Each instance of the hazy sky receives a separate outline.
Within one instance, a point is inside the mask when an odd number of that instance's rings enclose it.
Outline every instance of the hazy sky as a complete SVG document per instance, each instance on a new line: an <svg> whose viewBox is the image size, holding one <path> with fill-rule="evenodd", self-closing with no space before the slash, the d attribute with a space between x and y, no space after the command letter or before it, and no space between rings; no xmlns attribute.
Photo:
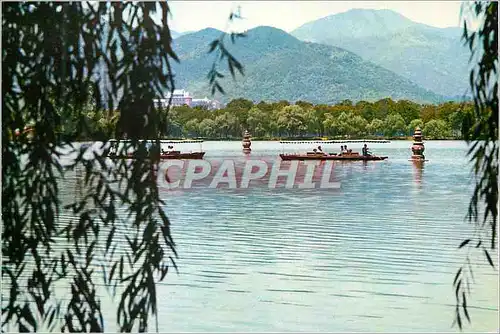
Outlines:
<svg viewBox="0 0 500 334"><path fill-rule="evenodd" d="M340 1L231 1L169 1L172 13L170 28L179 32L194 31L209 27L225 30L231 10L241 6L241 14L245 19L232 26L235 30L248 29L261 25L272 26L289 32L307 22L330 15L343 12L354 8L377 9L391 9L414 21L438 27L451 27L460 25L460 14L461 2L455 1Z"/></svg>

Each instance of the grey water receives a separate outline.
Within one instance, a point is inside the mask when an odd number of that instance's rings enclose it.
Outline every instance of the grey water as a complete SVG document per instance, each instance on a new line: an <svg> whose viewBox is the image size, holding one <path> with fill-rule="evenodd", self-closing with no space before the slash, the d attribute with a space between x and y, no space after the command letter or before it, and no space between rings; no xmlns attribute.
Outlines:
<svg viewBox="0 0 500 334"><path fill-rule="evenodd" d="M250 189L236 192L212 190L208 191L160 192L166 203L164 208L171 222L173 237L177 245L179 274L172 270L158 287L159 311L158 325L161 332L250 331L391 331L416 332L459 331L451 327L455 310L455 298L452 284L456 271L465 260L465 253L458 250L458 246L474 229L465 220L473 185L471 166L466 157L467 145L459 141L427 141L425 153L428 160L421 170L409 162L411 141L396 141L389 144L369 144L374 154L389 156L387 161L337 163L334 169L335 177L341 184L341 189L331 192L283 191L273 192ZM498 331L498 272L487 265L485 256L479 252L472 256L476 281L469 302L472 323L467 329L471 331ZM242 154L240 142L204 142L205 159L237 156ZM251 157L274 156L283 151L283 146L276 142L253 142ZM117 304L110 304L104 308L110 331L114 328L112 322ZM284 147L285 152L309 150L308 145ZM338 152L340 144L324 146L327 152ZM71 196L74 180L68 180L67 196ZM351 144L350 148L361 152L361 144ZM187 146L178 146L180 150L197 150Z"/></svg>

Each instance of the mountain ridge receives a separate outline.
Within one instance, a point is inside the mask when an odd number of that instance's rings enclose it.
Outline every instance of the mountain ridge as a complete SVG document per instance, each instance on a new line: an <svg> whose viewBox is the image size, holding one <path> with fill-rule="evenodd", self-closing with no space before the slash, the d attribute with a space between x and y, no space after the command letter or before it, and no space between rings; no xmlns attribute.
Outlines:
<svg viewBox="0 0 500 334"><path fill-rule="evenodd" d="M421 102L443 101L445 98L421 87L389 70L365 60L358 55L341 48L315 43L301 41L283 30L267 26L261 26L248 30L246 38L238 39L236 44L227 43L227 48L245 67L245 76L233 81L228 74L221 82L228 95L217 97L224 101L238 97L260 100L278 101L283 100L305 100L315 103L335 103L345 99L358 100L375 100L387 97L395 99L409 99ZM207 54L210 42L219 37L222 32L212 28L181 36L173 41L173 47L181 62L173 65L176 76L177 86L185 88L197 95L204 96L209 94L207 75L215 56Z"/></svg>
<svg viewBox="0 0 500 334"><path fill-rule="evenodd" d="M469 59L469 51L463 44L461 40L461 28L457 27L440 28L412 21L400 14L390 10L358 9L328 16L324 18L309 22L290 32L294 36L305 41L312 40L319 43L340 47L360 55L364 59L372 62L407 78L425 88L442 95L451 96L457 95L467 91L468 87ZM374 17L381 20L375 26L370 23ZM356 32L357 28L363 32Z"/></svg>

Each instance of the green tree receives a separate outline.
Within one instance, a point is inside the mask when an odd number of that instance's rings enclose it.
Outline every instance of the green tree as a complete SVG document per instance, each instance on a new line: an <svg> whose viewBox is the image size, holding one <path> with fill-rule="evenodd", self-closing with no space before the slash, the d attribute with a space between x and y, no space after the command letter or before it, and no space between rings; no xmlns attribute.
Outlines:
<svg viewBox="0 0 500 334"><path fill-rule="evenodd" d="M216 124L214 120L207 118L206 118L199 123L199 131L202 135L211 138L209 137L214 137L216 134Z"/></svg>
<svg viewBox="0 0 500 334"><path fill-rule="evenodd" d="M351 107L353 106L353 102L351 100L347 99L345 100L344 100L337 104L341 106L346 106Z"/></svg>
<svg viewBox="0 0 500 334"><path fill-rule="evenodd" d="M437 115L436 106L432 105L424 105L421 110L420 115L420 119L425 123L429 122L430 120L437 119Z"/></svg>
<svg viewBox="0 0 500 334"><path fill-rule="evenodd" d="M295 102L295 105L297 105L306 110L313 107L313 104L309 102L305 101L302 101L300 100Z"/></svg>
<svg viewBox="0 0 500 334"><path fill-rule="evenodd" d="M225 138L232 136L237 136L241 135L240 125L237 118L229 112L225 112L225 113L216 117L214 121L215 125L218 130L220 135L221 135Z"/></svg>
<svg viewBox="0 0 500 334"><path fill-rule="evenodd" d="M199 120L195 118L196 119L192 119L187 122L186 123L184 127L185 134L189 136L197 136L201 133L200 128L200 122Z"/></svg>
<svg viewBox="0 0 500 334"><path fill-rule="evenodd" d="M332 115L332 114L327 113L329 114L325 114L325 118L323 122L322 122L324 130L327 134L332 135L338 135L339 133L338 129L337 128L336 120Z"/></svg>
<svg viewBox="0 0 500 334"><path fill-rule="evenodd" d="M317 135L315 136L322 135L323 131L322 116L320 111L312 106L307 106L305 110L304 120L306 124L306 131L310 134Z"/></svg>
<svg viewBox="0 0 500 334"><path fill-rule="evenodd" d="M408 127L408 133L411 137L413 135L416 128L419 127L422 131L424 127L424 122L420 119L413 119L410 123ZM424 134L427 135L427 133Z"/></svg>
<svg viewBox="0 0 500 334"><path fill-rule="evenodd" d="M281 101L273 103L272 102L273 110L280 110L284 107L292 105L290 103L290 102L283 100L281 100Z"/></svg>
<svg viewBox="0 0 500 334"><path fill-rule="evenodd" d="M382 133L383 133L384 126L384 122L376 118L371 121L371 122L368 126L368 130L370 134L375 135Z"/></svg>
<svg viewBox="0 0 500 334"><path fill-rule="evenodd" d="M442 120L432 120L426 123L425 122L424 128L423 130L426 138L433 139L444 139L448 137L449 137L449 131L448 126L446 122Z"/></svg>
<svg viewBox="0 0 500 334"><path fill-rule="evenodd" d="M374 119L375 115L375 111L373 105L370 103L365 101L361 101L356 104L356 109L359 110L361 116L367 120L369 122L370 122Z"/></svg>
<svg viewBox="0 0 500 334"><path fill-rule="evenodd" d="M449 115L448 118L448 122L452 135L456 138L458 138L461 134L462 130L462 126L465 116L464 112L461 110L457 110Z"/></svg>
<svg viewBox="0 0 500 334"><path fill-rule="evenodd" d="M405 100L401 100L396 103L396 108L398 113L403 116L405 123L408 124L413 120L419 118L420 114L420 105L411 101Z"/></svg>
<svg viewBox="0 0 500 334"><path fill-rule="evenodd" d="M238 120L239 132L243 131L244 129L248 127L247 121L248 115L248 111L254 106L252 101L240 98L241 99L237 99L230 101L224 109L228 112Z"/></svg>
<svg viewBox="0 0 500 334"><path fill-rule="evenodd" d="M460 107L457 103L451 102L447 102L441 104L437 106L436 115L437 119L447 120L450 115L460 109Z"/></svg>
<svg viewBox="0 0 500 334"><path fill-rule="evenodd" d="M176 108L172 108L169 114L168 115L168 119L166 133L174 137L182 137L183 133L183 128L184 122L183 124L180 118L180 113ZM168 111L162 107L161 112L167 115Z"/></svg>
<svg viewBox="0 0 500 334"><path fill-rule="evenodd" d="M119 118L120 115L118 111L114 110L108 110L106 111L104 110L100 112L100 117L98 121L99 129L104 135L104 138L111 138L117 125Z"/></svg>
<svg viewBox="0 0 500 334"><path fill-rule="evenodd" d="M265 135L269 126L269 115L264 112L256 106L255 106L250 109L248 113L248 117L246 122L254 136L261 136Z"/></svg>
<svg viewBox="0 0 500 334"><path fill-rule="evenodd" d="M340 114L338 118L333 121L332 128L336 130L337 134L342 135L348 135L354 132L351 126L350 120L351 116L344 112Z"/></svg>
<svg viewBox="0 0 500 334"><path fill-rule="evenodd" d="M232 100L227 104L225 109L229 110L240 111L246 111L252 108L253 106L253 102L249 100L241 98L236 99Z"/></svg>
<svg viewBox="0 0 500 334"><path fill-rule="evenodd" d="M320 135L322 136L326 131L325 127L324 126L324 122L329 111L329 106L322 104L314 106L315 112L316 117L318 121L318 126L320 130Z"/></svg>
<svg viewBox="0 0 500 334"><path fill-rule="evenodd" d="M396 103L390 98L386 98L375 102L373 105L374 113L373 117L380 119L386 119L387 116L397 111L396 107Z"/></svg>
<svg viewBox="0 0 500 334"><path fill-rule="evenodd" d="M280 130L285 132L292 136L303 134L307 129L304 118L304 109L297 105L292 105L283 107L278 113L277 124Z"/></svg>
<svg viewBox="0 0 500 334"><path fill-rule="evenodd" d="M271 104L273 108L269 114L268 113L269 123L269 131L272 135L276 135L281 136L282 134L280 127L278 125L279 111L280 113L281 108L279 109L276 108L276 104Z"/></svg>
<svg viewBox="0 0 500 334"><path fill-rule="evenodd" d="M197 118L196 110L185 105L181 106L179 106L171 108L169 116L171 120L177 120L180 124L184 124L191 119L196 118Z"/></svg>
<svg viewBox="0 0 500 334"><path fill-rule="evenodd" d="M368 130L368 124L366 120L363 117L359 116L354 116L349 119L349 123L350 131L349 135L356 136L362 136L366 134Z"/></svg>
<svg viewBox="0 0 500 334"><path fill-rule="evenodd" d="M385 120L384 125L384 129L385 135L390 136L395 136L405 132L406 131L406 127L405 122L402 116L398 113L393 113L388 116Z"/></svg>

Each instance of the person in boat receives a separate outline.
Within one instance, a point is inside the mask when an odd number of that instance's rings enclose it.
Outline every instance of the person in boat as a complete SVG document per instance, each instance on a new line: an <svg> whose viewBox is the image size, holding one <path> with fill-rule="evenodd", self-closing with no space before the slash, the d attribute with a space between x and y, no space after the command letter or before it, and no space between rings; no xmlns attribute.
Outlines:
<svg viewBox="0 0 500 334"><path fill-rule="evenodd" d="M118 147L118 142L114 142L116 143L112 143L109 149L108 154L108 155L113 157L117 155Z"/></svg>
<svg viewBox="0 0 500 334"><path fill-rule="evenodd" d="M114 145L112 145L109 150L108 155L111 156L115 156L116 154L116 146Z"/></svg>
<svg viewBox="0 0 500 334"><path fill-rule="evenodd" d="M318 146L317 151L318 149L318 153L325 155L326 155L322 150L321 146Z"/></svg>
<svg viewBox="0 0 500 334"><path fill-rule="evenodd" d="M367 156L368 155L367 150L368 152L367 145L368 144L364 144L363 148L362 149L362 154L363 156Z"/></svg>
<svg viewBox="0 0 500 334"><path fill-rule="evenodd" d="M152 151L155 156L160 156L161 154L161 145L156 143L156 141L151 147Z"/></svg>
<svg viewBox="0 0 500 334"><path fill-rule="evenodd" d="M162 148L162 154L169 154L173 152L173 146L169 145L168 144L167 150L163 150Z"/></svg>
<svg viewBox="0 0 500 334"><path fill-rule="evenodd" d="M151 142L146 142L146 150L149 152L151 152L152 144Z"/></svg>
<svg viewBox="0 0 500 334"><path fill-rule="evenodd" d="M362 148L362 152L363 156L369 156L371 155L371 151L370 153L369 150L366 143L365 145L364 143L364 147Z"/></svg>

